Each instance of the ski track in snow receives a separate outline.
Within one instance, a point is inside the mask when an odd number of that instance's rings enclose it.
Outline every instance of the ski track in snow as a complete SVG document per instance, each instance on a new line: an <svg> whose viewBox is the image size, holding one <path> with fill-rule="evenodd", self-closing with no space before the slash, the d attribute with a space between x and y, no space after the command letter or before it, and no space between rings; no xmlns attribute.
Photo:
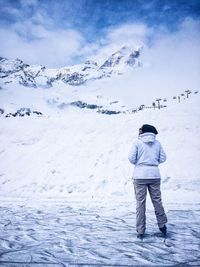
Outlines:
<svg viewBox="0 0 200 267"><path fill-rule="evenodd" d="M128 265L134 266L143 265L159 266L179 264L190 264L190 266L200 266L200 241L199 224L200 210L169 210L167 214L169 222L168 225L169 236L166 242L169 246L165 246L163 237L160 236L153 211L147 211L147 225L146 236L144 240L140 241L136 238L135 225L135 216L133 204L122 203L113 208L99 205L91 207L91 204L85 206L70 204L40 204L33 206L23 203L9 204L5 202L0 207L0 267L37 266L68 266L115 265L119 266Z"/></svg>

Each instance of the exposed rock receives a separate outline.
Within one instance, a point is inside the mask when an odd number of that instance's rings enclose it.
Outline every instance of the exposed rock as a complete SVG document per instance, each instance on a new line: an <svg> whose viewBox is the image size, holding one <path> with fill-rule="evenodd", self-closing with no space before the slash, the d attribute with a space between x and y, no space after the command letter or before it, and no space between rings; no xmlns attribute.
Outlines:
<svg viewBox="0 0 200 267"><path fill-rule="evenodd" d="M88 104L84 102L80 101L74 101L76 102L71 102L70 105L75 106L81 108L96 109L102 108L102 106L100 106L93 104Z"/></svg>
<svg viewBox="0 0 200 267"><path fill-rule="evenodd" d="M38 111L31 111L31 109L29 108L22 108L18 110L14 113L9 113L4 116L7 117L15 117L20 116L18 117L30 116L31 114L42 115L42 113Z"/></svg>
<svg viewBox="0 0 200 267"><path fill-rule="evenodd" d="M122 112L118 111L110 110L105 109L107 110L102 109L97 111L99 112L98 113L109 115L119 114Z"/></svg>

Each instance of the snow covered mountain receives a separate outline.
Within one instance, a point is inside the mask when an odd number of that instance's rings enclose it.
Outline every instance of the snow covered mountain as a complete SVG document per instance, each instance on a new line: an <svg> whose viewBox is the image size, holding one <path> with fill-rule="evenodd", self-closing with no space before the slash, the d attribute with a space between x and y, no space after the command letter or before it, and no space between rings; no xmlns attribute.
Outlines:
<svg viewBox="0 0 200 267"><path fill-rule="evenodd" d="M52 87L45 89L47 78L42 74L49 72L49 77L56 77L55 70L46 70L39 66L33 68L18 60L6 65L7 61L3 59L4 65L1 73L3 82L0 88L0 191L2 232L0 243L2 250L1 260L10 263L12 259L20 264L36 262L67 265L70 258L76 263L85 259L87 262L107 265L122 262L126 264L138 263L138 265L155 263L160 266L186 263L199 264L199 247L198 222L200 199L200 144L199 139L200 123L200 94L195 89L182 91L178 96L176 91L171 97L162 98L155 93L146 98L147 91L134 87L134 80L141 68L128 75L118 75L122 70L118 67L125 66L129 57L121 57L116 53L99 68L95 62L87 62L82 66L71 68L70 71L87 72L91 80L102 71L108 73L112 69L112 76L104 79L96 79L92 82L77 86L71 86L69 82L63 82L64 77L63 73L69 71L64 68L60 79L52 81ZM131 178L133 167L128 160L128 154L133 141L137 137L139 127L145 123L154 124L159 132L157 137L167 154L167 161L160 166L162 178L162 197L169 221L168 225L170 242L163 243L159 236L155 235L157 227L151 202L147 200L148 214L147 237L139 246L135 236L135 201L133 185ZM135 105L134 99L139 99L138 90L142 97L139 108L127 110L126 101L121 101L130 98L131 108ZM149 252L145 259L144 250ZM156 255L160 252L159 263ZM32 82L37 88L29 86ZM111 117L104 114L116 114ZM151 105L144 105L146 100ZM191 256L188 256L188 251L192 251ZM133 59L138 58L135 53Z"/></svg>
<svg viewBox="0 0 200 267"><path fill-rule="evenodd" d="M129 163L127 157L133 138L137 137L138 129L142 124L147 123L155 125L159 131L159 139L163 144L168 156L168 162L161 167L163 180L164 194L172 203L178 203L199 201L200 184L199 167L200 154L199 131L199 120L200 116L199 99L200 95L196 89L166 98L150 94L147 99L149 105L144 105L147 92L133 87L134 79L138 73L135 69L133 80L129 81L130 76L133 76L131 70L140 66L140 50L131 51L124 47L109 58L101 65L93 61L88 61L83 64L61 69L47 69L41 66L30 66L19 60L10 61L4 58L0 59L1 64L0 117L0 197L58 198L83 199L119 198L133 200L133 189L131 179L132 167ZM135 100L141 96L141 106L137 107ZM129 110L127 102L130 98L131 105ZM119 114L114 116L108 116L104 114ZM156 106L152 106L152 101L156 102ZM143 67L137 70L142 71Z"/></svg>
<svg viewBox="0 0 200 267"><path fill-rule="evenodd" d="M70 85L77 86L84 84L88 81L100 79L114 75L118 75L126 72L127 68L136 68L141 66L141 63L139 59L140 55L140 49L131 49L124 46L120 50L112 54L101 66L96 62L88 59L85 63L68 67L57 69L48 69L43 66L34 65L30 66L19 59L13 60L9 60L0 56L0 77L3 84L13 83L18 83L24 86L35 87L44 87L42 88L51 87L55 82L61 81L66 84Z"/></svg>

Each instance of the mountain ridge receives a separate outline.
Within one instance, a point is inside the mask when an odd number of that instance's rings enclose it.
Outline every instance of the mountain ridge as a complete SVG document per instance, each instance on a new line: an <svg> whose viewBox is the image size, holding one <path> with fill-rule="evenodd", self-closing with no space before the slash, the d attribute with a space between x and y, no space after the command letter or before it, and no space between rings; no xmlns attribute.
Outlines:
<svg viewBox="0 0 200 267"><path fill-rule="evenodd" d="M72 66L68 66L56 69L49 69L44 66L40 65L31 65L24 63L21 59L9 60L3 57L0 57L0 77L3 84L14 83L12 82L18 83L24 86L37 88L38 87L48 88L53 86L53 83L60 81L73 86L77 86L82 85L89 81L105 78L109 78L113 75L121 75L126 72L126 69L129 68L134 69L142 66L140 59L141 48L133 49L123 46L122 48L111 55L104 63L99 65L96 61L90 60L85 61L84 63Z"/></svg>

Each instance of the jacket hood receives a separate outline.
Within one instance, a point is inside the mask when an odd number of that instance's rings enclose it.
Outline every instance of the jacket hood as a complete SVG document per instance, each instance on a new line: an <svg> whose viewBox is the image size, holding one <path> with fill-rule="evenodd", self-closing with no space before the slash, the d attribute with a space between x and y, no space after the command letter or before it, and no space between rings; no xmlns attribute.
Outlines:
<svg viewBox="0 0 200 267"><path fill-rule="evenodd" d="M154 142L156 138L156 134L148 132L149 133L146 133L140 134L138 138L145 143L153 143Z"/></svg>

